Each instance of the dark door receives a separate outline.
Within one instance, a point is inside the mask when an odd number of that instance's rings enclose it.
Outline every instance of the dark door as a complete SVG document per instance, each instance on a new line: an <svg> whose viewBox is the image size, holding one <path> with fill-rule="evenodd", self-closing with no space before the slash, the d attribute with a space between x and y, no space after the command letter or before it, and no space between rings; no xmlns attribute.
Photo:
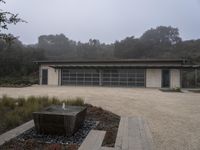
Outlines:
<svg viewBox="0 0 200 150"><path fill-rule="evenodd" d="M169 88L170 86L170 70L162 70L162 88Z"/></svg>
<svg viewBox="0 0 200 150"><path fill-rule="evenodd" d="M42 85L47 85L48 83L48 70L46 69L42 69Z"/></svg>

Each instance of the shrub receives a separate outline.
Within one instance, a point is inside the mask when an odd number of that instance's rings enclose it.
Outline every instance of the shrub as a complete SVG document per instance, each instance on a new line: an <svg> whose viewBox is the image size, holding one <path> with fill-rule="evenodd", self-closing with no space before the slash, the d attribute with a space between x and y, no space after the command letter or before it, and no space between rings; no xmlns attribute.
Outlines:
<svg viewBox="0 0 200 150"><path fill-rule="evenodd" d="M18 106L21 107L23 107L24 106L26 101L25 98L21 97L19 99L18 97L17 103L18 101Z"/></svg>
<svg viewBox="0 0 200 150"><path fill-rule="evenodd" d="M39 81L37 77L33 76L25 76L21 77L21 76L19 77L4 77L0 79L0 85L3 86L7 87L20 86L20 87L23 86L29 86L34 84L38 84Z"/></svg>
<svg viewBox="0 0 200 150"><path fill-rule="evenodd" d="M51 103L55 105L61 104L61 101L55 97L54 96L51 100Z"/></svg>
<svg viewBox="0 0 200 150"><path fill-rule="evenodd" d="M3 96L0 100L1 106L11 108L9 109L14 109L16 105L15 102L16 102L13 98L9 97L5 96L7 95L3 95Z"/></svg>
<svg viewBox="0 0 200 150"><path fill-rule="evenodd" d="M74 99L70 99L64 100L61 102L65 102L66 105L77 106L83 106L84 104L84 102L82 98L78 97Z"/></svg>
<svg viewBox="0 0 200 150"><path fill-rule="evenodd" d="M181 88L180 87L176 87L172 89L176 92L181 92Z"/></svg>

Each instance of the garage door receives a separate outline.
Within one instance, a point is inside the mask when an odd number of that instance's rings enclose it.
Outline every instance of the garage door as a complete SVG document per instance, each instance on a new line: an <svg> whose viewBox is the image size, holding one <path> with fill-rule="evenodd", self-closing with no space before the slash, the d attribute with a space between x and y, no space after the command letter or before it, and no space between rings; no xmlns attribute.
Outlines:
<svg viewBox="0 0 200 150"><path fill-rule="evenodd" d="M104 69L100 70L90 69L62 69L61 80L61 84L64 85L92 85L111 86L122 86L129 87L127 86L138 87L144 87L145 85L145 70L143 69Z"/></svg>
<svg viewBox="0 0 200 150"><path fill-rule="evenodd" d="M64 85L99 85L99 72L97 70L91 69L69 69L71 70L66 69L62 69L61 80L61 84Z"/></svg>
<svg viewBox="0 0 200 150"><path fill-rule="evenodd" d="M145 70L143 69L119 69L117 70L103 70L102 76L102 85L113 86L127 86L140 87L144 87L145 85Z"/></svg>

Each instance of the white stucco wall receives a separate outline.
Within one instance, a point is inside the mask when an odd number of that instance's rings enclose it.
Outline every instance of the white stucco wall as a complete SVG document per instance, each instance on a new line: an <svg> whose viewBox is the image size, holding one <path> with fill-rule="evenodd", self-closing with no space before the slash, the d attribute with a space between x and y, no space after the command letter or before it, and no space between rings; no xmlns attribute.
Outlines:
<svg viewBox="0 0 200 150"><path fill-rule="evenodd" d="M160 88L161 86L161 80L162 82L161 75L161 71L162 73L161 69L147 69L146 72L146 87L156 88Z"/></svg>
<svg viewBox="0 0 200 150"><path fill-rule="evenodd" d="M146 87L149 88L161 88L162 76L162 69L146 69ZM40 85L42 82L42 69L48 69L48 85L61 85L59 77L60 75L61 74L59 69L55 69L46 65L41 65L40 68ZM170 72L170 87L173 88L180 87L180 69L171 69Z"/></svg>
<svg viewBox="0 0 200 150"><path fill-rule="evenodd" d="M55 69L46 65L41 65L40 68L40 85L42 82L42 69L48 69L48 85L58 85L58 78L59 74L58 76L59 72L58 74L59 70L57 69Z"/></svg>
<svg viewBox="0 0 200 150"><path fill-rule="evenodd" d="M162 84L162 69L147 69L146 72L146 87L159 88L161 88ZM180 69L170 69L170 88L173 88L180 87Z"/></svg>
<svg viewBox="0 0 200 150"><path fill-rule="evenodd" d="M180 87L180 69L171 69L170 72L171 79L170 80L170 87L173 88Z"/></svg>

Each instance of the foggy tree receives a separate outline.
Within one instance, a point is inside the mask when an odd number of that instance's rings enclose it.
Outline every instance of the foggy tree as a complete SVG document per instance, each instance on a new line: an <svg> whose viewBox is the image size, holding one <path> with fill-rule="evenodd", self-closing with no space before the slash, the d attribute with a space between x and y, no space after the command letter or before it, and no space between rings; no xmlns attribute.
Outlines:
<svg viewBox="0 0 200 150"><path fill-rule="evenodd" d="M139 39L136 39L133 35L132 37L128 37L123 40L119 41L116 41L114 45L115 46L114 55L115 57L120 58L136 58L141 57L139 56L143 54L141 53L139 45L140 44L139 41Z"/></svg>
<svg viewBox="0 0 200 150"><path fill-rule="evenodd" d="M175 46L182 43L181 41L182 41L180 37L179 36L179 32L177 28L160 26L155 29L151 29L146 31L140 38L136 39L134 37L130 37L126 38L123 40L115 42L115 48L114 53L117 58L163 58L170 57L170 56L173 52L173 50L176 50ZM172 55L173 57L175 56L176 57L177 55L176 53L176 55Z"/></svg>
<svg viewBox="0 0 200 150"><path fill-rule="evenodd" d="M170 26L168 27L162 26L157 27L156 29L152 29L148 30L141 36L140 40L147 42L149 42L147 41L154 43L152 44L156 44L171 45L176 44L181 42L181 38L179 36L179 32L178 28L174 28Z"/></svg>
<svg viewBox="0 0 200 150"><path fill-rule="evenodd" d="M47 50L45 52L47 56L51 57L53 60L53 57L61 57L61 55L63 59L66 58L75 57L76 53L76 42L73 41L68 39L65 35L61 34L59 35L44 35L39 37L38 42L38 47L42 49Z"/></svg>

